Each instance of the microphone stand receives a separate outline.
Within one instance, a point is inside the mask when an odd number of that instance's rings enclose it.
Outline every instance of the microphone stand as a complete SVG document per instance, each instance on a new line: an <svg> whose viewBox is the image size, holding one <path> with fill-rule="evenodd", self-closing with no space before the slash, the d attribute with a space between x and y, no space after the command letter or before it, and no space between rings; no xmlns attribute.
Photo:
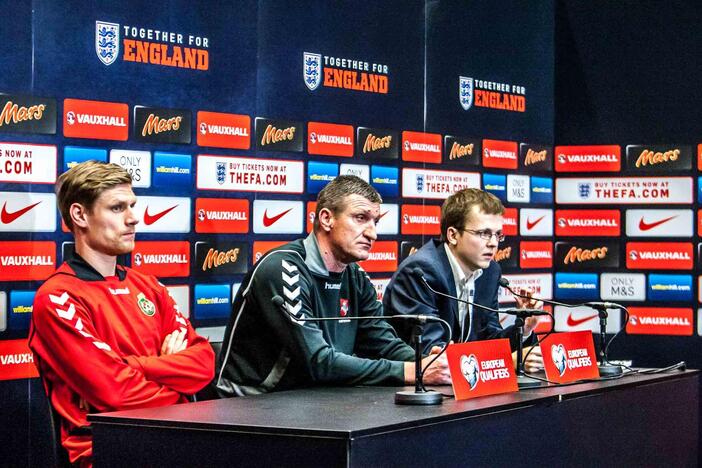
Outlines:
<svg viewBox="0 0 702 468"><path fill-rule="evenodd" d="M422 358L424 322L418 319L413 323L412 328L411 343L414 348L415 354L415 387L414 391L397 391L395 394L395 403L403 405L435 405L442 404L443 398L441 393L431 390L425 391L422 380Z"/></svg>
<svg viewBox="0 0 702 468"><path fill-rule="evenodd" d="M608 314L606 304L591 303L587 305L597 311L600 319L600 339L599 360L600 362L598 366L600 377L608 377L621 375L623 371L622 367L618 365L609 365L605 351L606 347L606 331Z"/></svg>
<svg viewBox="0 0 702 468"><path fill-rule="evenodd" d="M534 315L532 311L527 309L522 309L512 308L502 312L515 315L515 320L514 324L516 332L517 342L517 371L516 369L518 387L521 389L530 388L535 388L545 386L544 382L533 378L526 374L524 368L523 355L524 319L530 316Z"/></svg>

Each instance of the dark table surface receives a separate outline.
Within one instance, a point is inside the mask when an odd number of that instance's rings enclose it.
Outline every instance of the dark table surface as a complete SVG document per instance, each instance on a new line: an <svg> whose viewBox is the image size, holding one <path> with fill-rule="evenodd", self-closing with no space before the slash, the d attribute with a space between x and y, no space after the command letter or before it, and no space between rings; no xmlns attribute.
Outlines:
<svg viewBox="0 0 702 468"><path fill-rule="evenodd" d="M529 389L514 393L495 395L460 401L447 397L441 406L404 406L394 404L394 394L400 387L319 387L254 396L190 403L165 407L114 412L90 415L88 420L100 424L132 424L159 427L276 433L334 437L355 437L422 424L432 424L451 419L474 417L484 413L507 410L575 398L676 379L699 378L699 370L649 375L635 374L612 380ZM445 394L452 393L451 387L434 387Z"/></svg>

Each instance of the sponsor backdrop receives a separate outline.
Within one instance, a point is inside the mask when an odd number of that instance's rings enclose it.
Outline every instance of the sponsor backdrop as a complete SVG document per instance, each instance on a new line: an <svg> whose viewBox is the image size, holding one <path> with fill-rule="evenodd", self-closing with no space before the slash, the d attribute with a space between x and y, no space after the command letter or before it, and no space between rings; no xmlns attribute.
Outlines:
<svg viewBox="0 0 702 468"><path fill-rule="evenodd" d="M399 263L439 231L439 206L448 195L464 187L480 187L497 195L507 206L504 229L507 239L496 255L512 285L530 287L543 297L574 301L611 300L634 306L630 322L612 312L609 333L625 326L628 333L612 350L616 355L640 339L649 345L689 340L699 349L699 249L700 146L691 138L637 135L603 141L559 133L553 105L557 26L554 4L448 2L395 0L378 3L300 1L238 2L236 8L218 3L169 2L168 7L134 0L108 6L76 1L69 15L61 2L6 3L0 23L0 52L6 72L0 74L0 345L0 384L19 397L0 401L1 414L24 421L39 390L35 376L26 342L34 292L74 246L58 214L53 189L57 176L81 161L94 159L119 163L132 174L140 222L136 250L119 261L143 272L156 273L200 332L218 342L243 275L267 250L308 233L314 220L314 199L321 188L339 174L354 174L369 181L383 196L378 242L364 266L380 295ZM558 331L598 330L591 309L554 309ZM29 453L28 436L20 430L3 447L14 447L13 454ZM650 362L642 349L633 355L638 365ZM500 304L512 302L509 294L500 293Z"/></svg>

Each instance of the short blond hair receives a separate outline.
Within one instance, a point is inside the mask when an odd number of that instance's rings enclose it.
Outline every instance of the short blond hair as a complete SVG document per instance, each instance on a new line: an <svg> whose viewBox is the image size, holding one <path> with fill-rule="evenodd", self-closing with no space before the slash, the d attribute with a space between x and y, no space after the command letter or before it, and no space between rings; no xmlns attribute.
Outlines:
<svg viewBox="0 0 702 468"><path fill-rule="evenodd" d="M505 210L501 201L494 194L475 188L468 188L459 191L448 197L443 204L441 210L441 238L445 242L447 238L447 231L449 227L453 227L458 230L464 230L468 215L474 206L478 206L483 213L493 215L503 215Z"/></svg>
<svg viewBox="0 0 702 468"><path fill-rule="evenodd" d="M125 169L117 164L90 160L78 164L59 176L55 189L57 196L57 204L63 220L72 232L74 227L70 214L70 208L72 204L79 203L88 211L92 210L93 205L102 192L119 185L127 184L131 185L132 181L131 177Z"/></svg>

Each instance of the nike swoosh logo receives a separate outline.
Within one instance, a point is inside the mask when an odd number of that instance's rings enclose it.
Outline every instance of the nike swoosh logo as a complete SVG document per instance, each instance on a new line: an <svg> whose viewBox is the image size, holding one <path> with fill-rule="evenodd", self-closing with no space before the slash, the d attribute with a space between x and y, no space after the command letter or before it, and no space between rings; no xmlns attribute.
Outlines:
<svg viewBox="0 0 702 468"><path fill-rule="evenodd" d="M380 215L378 219L378 220L382 219L385 215L389 213L389 210L381 214Z"/></svg>
<svg viewBox="0 0 702 468"><path fill-rule="evenodd" d="M269 217L267 213L267 208L264 212L263 219L263 223L264 227L269 227L281 218L286 214L292 210L292 208L289 209L284 211L274 216L270 217Z"/></svg>
<svg viewBox="0 0 702 468"><path fill-rule="evenodd" d="M7 206L7 202L4 203L2 210L0 213L0 221L4 224L9 224L41 203L41 201L31 205L30 205L16 211L12 212L7 211L6 204Z"/></svg>
<svg viewBox="0 0 702 468"><path fill-rule="evenodd" d="M149 213L148 206L147 207L144 214L144 224L149 225L153 224L166 215L179 205L175 205L153 215Z"/></svg>
<svg viewBox="0 0 702 468"><path fill-rule="evenodd" d="M658 221L650 223L646 223L644 220L644 217L641 218L639 224L639 229L642 231L647 231L652 229L677 217L677 215L662 219Z"/></svg>
<svg viewBox="0 0 702 468"><path fill-rule="evenodd" d="M567 325L570 327L574 327L579 325L598 316L598 314L596 314L579 319L574 319L571 314L569 314L567 320Z"/></svg>
<svg viewBox="0 0 702 468"><path fill-rule="evenodd" d="M532 222L530 219L527 219L526 225L527 229L527 230L531 230L532 228L546 217L546 215L543 215L543 216Z"/></svg>

